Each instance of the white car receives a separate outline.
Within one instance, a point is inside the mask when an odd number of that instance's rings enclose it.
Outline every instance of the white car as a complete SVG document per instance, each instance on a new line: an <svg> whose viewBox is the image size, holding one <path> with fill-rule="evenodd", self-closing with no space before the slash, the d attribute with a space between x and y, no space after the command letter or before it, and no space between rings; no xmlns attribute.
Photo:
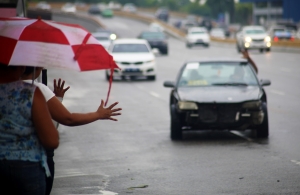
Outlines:
<svg viewBox="0 0 300 195"><path fill-rule="evenodd" d="M45 10L50 10L51 9L51 5L44 1L42 1L38 3L35 7L35 8Z"/></svg>
<svg viewBox="0 0 300 195"><path fill-rule="evenodd" d="M127 3L123 6L122 11L126 12L135 13L137 12L137 9L135 5L131 3Z"/></svg>
<svg viewBox="0 0 300 195"><path fill-rule="evenodd" d="M225 39L226 38L224 29L220 28L212 28L210 32L210 36L214 38L223 39Z"/></svg>
<svg viewBox="0 0 300 195"><path fill-rule="evenodd" d="M206 28L202 27L192 27L188 29L186 37L186 45L189 49L190 48L196 45L203 45L207 47L209 47L210 43L210 37L208 33Z"/></svg>
<svg viewBox="0 0 300 195"><path fill-rule="evenodd" d="M105 49L108 49L112 42L111 38L110 37L111 34L106 32L96 32L92 33L92 34L99 42Z"/></svg>
<svg viewBox="0 0 300 195"><path fill-rule="evenodd" d="M266 51L270 51L271 49L271 38L262 26L244 26L241 31L239 31L236 35L236 41L237 51L240 52L242 51L240 50L256 49L260 50L260 52Z"/></svg>
<svg viewBox="0 0 300 195"><path fill-rule="evenodd" d="M75 5L70 3L67 3L61 7L61 10L64 12L70 13L74 13L78 10L77 9Z"/></svg>
<svg viewBox="0 0 300 195"><path fill-rule="evenodd" d="M155 56L152 51L150 46L146 40L142 39L126 38L116 39L111 45L108 50L111 55L113 56L114 60L121 70L115 68L113 76L121 77L121 79L125 79L129 77L130 79L134 79L138 77L145 77L149 80L156 80L156 61ZM106 79L109 80L110 76L110 71L106 69Z"/></svg>

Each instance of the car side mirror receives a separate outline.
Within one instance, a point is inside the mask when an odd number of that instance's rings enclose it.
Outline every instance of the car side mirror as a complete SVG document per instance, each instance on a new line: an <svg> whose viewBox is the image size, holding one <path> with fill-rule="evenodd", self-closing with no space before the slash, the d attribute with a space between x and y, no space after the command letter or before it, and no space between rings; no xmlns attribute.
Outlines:
<svg viewBox="0 0 300 195"><path fill-rule="evenodd" d="M271 85L271 81L270 80L266 80L262 79L260 81L261 86L270 86Z"/></svg>
<svg viewBox="0 0 300 195"><path fill-rule="evenodd" d="M170 88L174 88L175 87L175 83L172 81L166 81L163 83L164 87Z"/></svg>

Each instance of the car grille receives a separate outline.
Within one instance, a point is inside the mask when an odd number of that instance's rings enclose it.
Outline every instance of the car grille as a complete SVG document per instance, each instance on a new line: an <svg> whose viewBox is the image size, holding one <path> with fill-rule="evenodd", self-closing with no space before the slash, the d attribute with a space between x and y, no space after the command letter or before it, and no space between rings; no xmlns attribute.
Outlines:
<svg viewBox="0 0 300 195"><path fill-rule="evenodd" d="M120 64L125 65L141 65L145 63L143 61L139 61L137 62L119 62Z"/></svg>
<svg viewBox="0 0 300 195"><path fill-rule="evenodd" d="M232 123L236 122L236 115L241 109L242 105L240 104L198 104L199 116L199 120L204 123L217 123L215 122L224 123Z"/></svg>
<svg viewBox="0 0 300 195"><path fill-rule="evenodd" d="M265 40L263 39L252 39L253 42L263 42Z"/></svg>

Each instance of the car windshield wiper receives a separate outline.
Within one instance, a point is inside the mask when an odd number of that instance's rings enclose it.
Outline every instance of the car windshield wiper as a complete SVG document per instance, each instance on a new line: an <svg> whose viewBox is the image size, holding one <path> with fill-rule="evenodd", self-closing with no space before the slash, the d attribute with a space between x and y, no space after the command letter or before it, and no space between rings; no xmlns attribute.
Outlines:
<svg viewBox="0 0 300 195"><path fill-rule="evenodd" d="M211 85L224 86L248 86L248 84L239 82L228 82L226 83L214 83Z"/></svg>

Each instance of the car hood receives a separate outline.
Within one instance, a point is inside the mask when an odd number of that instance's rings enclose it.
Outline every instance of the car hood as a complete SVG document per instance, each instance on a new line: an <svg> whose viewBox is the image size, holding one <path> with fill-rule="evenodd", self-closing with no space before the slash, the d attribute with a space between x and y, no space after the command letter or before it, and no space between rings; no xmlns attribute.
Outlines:
<svg viewBox="0 0 300 195"><path fill-rule="evenodd" d="M204 39L209 38L208 34L195 34L193 35L187 35L187 38L190 39Z"/></svg>
<svg viewBox="0 0 300 195"><path fill-rule="evenodd" d="M111 53L114 59L114 61L119 62L123 61L128 62L146 61L154 60L155 58L155 56L151 53Z"/></svg>
<svg viewBox="0 0 300 195"><path fill-rule="evenodd" d="M250 86L246 87L242 86L236 87L238 86L207 86L205 87L186 87L178 88L177 90L179 97L180 101L192 101L202 103L209 103L214 102L219 103L223 103L242 102L251 100L255 100L259 99L261 95L261 91L259 87L260 86Z"/></svg>

